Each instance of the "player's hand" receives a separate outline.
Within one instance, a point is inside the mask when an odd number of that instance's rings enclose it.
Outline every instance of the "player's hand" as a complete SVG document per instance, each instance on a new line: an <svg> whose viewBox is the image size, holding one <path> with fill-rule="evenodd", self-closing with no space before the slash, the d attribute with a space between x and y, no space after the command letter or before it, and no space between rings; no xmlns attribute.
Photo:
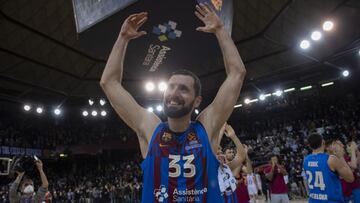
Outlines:
<svg viewBox="0 0 360 203"><path fill-rule="evenodd" d="M236 137L235 131L234 130L230 125L226 124L225 129L225 135L230 138L233 139L235 137Z"/></svg>
<svg viewBox="0 0 360 203"><path fill-rule="evenodd" d="M200 3L199 5L196 5L196 9L195 14L205 25L206 26L196 28L197 31L200 31L210 33L214 33L219 30L223 28L224 26L223 22L220 19L217 15L210 7L208 4L204 4Z"/></svg>
<svg viewBox="0 0 360 203"><path fill-rule="evenodd" d="M335 155L339 158L343 158L345 153L344 147L343 147L336 143L334 143L332 148Z"/></svg>
<svg viewBox="0 0 360 203"><path fill-rule="evenodd" d="M353 140L350 144L350 148L351 152L356 152L357 148L357 145Z"/></svg>
<svg viewBox="0 0 360 203"><path fill-rule="evenodd" d="M146 32L144 31L138 31L139 28L145 23L148 18L147 15L149 14L146 12L141 12L143 13L139 13L131 15L125 20L123 24L120 32L120 36L121 36L127 40L135 39L142 36L146 34Z"/></svg>
<svg viewBox="0 0 360 203"><path fill-rule="evenodd" d="M39 159L34 161L36 166L39 171L42 170L43 170L43 164L41 160Z"/></svg>
<svg viewBox="0 0 360 203"><path fill-rule="evenodd" d="M20 177L24 176L25 172L26 171L22 172L16 171L17 175Z"/></svg>

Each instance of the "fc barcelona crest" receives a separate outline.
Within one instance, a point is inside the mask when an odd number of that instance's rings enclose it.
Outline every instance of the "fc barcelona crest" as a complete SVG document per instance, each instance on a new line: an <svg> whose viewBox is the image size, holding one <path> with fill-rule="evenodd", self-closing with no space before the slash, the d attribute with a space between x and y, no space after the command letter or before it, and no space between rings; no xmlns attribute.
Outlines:
<svg viewBox="0 0 360 203"><path fill-rule="evenodd" d="M170 142L172 139L172 134L167 132L163 132L165 133L161 136L161 140L164 142Z"/></svg>

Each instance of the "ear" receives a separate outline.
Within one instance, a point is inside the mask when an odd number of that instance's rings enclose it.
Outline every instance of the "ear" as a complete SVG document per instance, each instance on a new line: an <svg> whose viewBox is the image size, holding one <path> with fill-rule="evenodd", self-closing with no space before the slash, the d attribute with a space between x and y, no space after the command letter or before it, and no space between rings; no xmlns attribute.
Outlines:
<svg viewBox="0 0 360 203"><path fill-rule="evenodd" d="M195 99L195 103L194 104L195 108L198 108L200 105L202 101L202 96L197 96Z"/></svg>

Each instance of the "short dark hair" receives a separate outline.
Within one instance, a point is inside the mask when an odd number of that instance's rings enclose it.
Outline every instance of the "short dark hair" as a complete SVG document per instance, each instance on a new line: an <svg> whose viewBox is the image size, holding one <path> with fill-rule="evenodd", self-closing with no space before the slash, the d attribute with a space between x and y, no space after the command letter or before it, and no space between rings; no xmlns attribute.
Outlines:
<svg viewBox="0 0 360 203"><path fill-rule="evenodd" d="M200 96L201 94L201 83L199 78L192 72L188 70L184 69L179 69L181 70L178 70L172 73L170 76L171 77L175 75L184 75L192 77L194 80L194 84L195 96Z"/></svg>
<svg viewBox="0 0 360 203"><path fill-rule="evenodd" d="M316 133L312 133L308 138L308 141L310 148L314 150L320 148L322 144L323 138L320 134Z"/></svg>

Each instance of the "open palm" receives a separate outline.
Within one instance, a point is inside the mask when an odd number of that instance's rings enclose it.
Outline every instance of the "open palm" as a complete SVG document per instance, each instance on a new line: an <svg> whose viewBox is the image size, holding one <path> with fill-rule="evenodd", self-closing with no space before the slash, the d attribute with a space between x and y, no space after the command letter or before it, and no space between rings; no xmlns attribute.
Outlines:
<svg viewBox="0 0 360 203"><path fill-rule="evenodd" d="M210 7L208 4L199 4L201 5L197 5L196 8L195 15L206 25L202 27L199 27L195 30L200 31L201 31L209 33L215 33L218 29L223 27L223 23L214 11Z"/></svg>
<svg viewBox="0 0 360 203"><path fill-rule="evenodd" d="M143 13L139 13L131 15L125 20L122 26L120 33L124 38L130 40L130 39L134 39L146 34L146 32L144 31L138 31L139 28L146 22L147 18L147 13L145 12L141 12Z"/></svg>

